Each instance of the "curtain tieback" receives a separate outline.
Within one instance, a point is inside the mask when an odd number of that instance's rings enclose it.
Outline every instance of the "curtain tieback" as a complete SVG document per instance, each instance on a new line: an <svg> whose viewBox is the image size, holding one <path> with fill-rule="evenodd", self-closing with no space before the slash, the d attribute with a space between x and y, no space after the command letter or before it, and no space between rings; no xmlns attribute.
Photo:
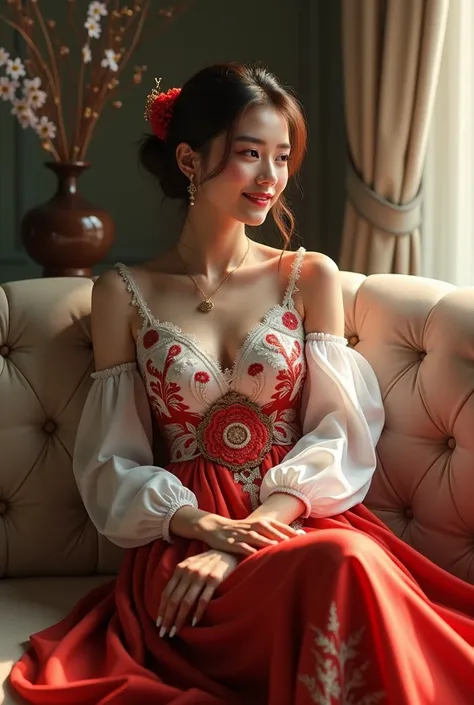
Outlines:
<svg viewBox="0 0 474 705"><path fill-rule="evenodd" d="M346 185L349 198L357 212L373 226L378 229L394 235L407 235L422 225L422 195L420 190L418 194L411 202L401 205L393 204L377 193L363 182L349 163L347 170Z"/></svg>

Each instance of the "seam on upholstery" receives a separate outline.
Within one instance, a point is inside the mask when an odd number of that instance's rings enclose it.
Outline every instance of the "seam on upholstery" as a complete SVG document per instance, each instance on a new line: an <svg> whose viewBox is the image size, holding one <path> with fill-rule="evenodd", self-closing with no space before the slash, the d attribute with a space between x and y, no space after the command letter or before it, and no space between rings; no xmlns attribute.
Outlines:
<svg viewBox="0 0 474 705"><path fill-rule="evenodd" d="M428 467L414 487L413 490L412 496L414 496L426 476L431 470L434 465L438 461L445 451L442 451L433 461Z"/></svg>
<svg viewBox="0 0 474 705"><path fill-rule="evenodd" d="M69 452L69 451L64 444L59 435L59 434L55 433L54 436L57 440L64 450L68 458L72 461L73 455L74 454Z"/></svg>
<svg viewBox="0 0 474 705"><path fill-rule="evenodd" d="M451 470L452 466L452 452L450 455L445 473L447 474L447 480L449 493L456 513L460 521L469 533L472 531L472 527L470 527L466 524L457 507L454 497L452 489L452 474Z"/></svg>
<svg viewBox="0 0 474 705"><path fill-rule="evenodd" d="M402 502L402 498L399 494L394 486L391 481L388 474L386 473L380 454L376 446L375 450L377 461L377 472L384 471L384 477L386 481L398 499Z"/></svg>
<svg viewBox="0 0 474 705"><path fill-rule="evenodd" d="M358 288L355 294L354 301L353 312L354 310L354 324L356 321L356 310L358 306L358 302L360 291L367 281L367 275L364 280ZM353 333L357 335L357 331L353 331L355 332Z"/></svg>
<svg viewBox="0 0 474 705"><path fill-rule="evenodd" d="M474 390L471 390L463 402L462 402L460 407L453 421L452 427L454 428L460 414L474 393Z"/></svg>
<svg viewBox="0 0 474 705"><path fill-rule="evenodd" d="M429 312L426 317L421 334L421 342L423 346L423 350L425 348L424 342L426 329L431 320L434 315L434 313L441 301L443 301L447 294L444 294L431 308Z"/></svg>
<svg viewBox="0 0 474 705"><path fill-rule="evenodd" d="M58 413L57 418L59 419L60 416L67 411L69 406L74 398L79 389L85 381L83 380L90 378L90 372L88 367L86 373L82 376L80 378L76 386L72 391L70 397L66 401L61 409Z"/></svg>
<svg viewBox="0 0 474 705"><path fill-rule="evenodd" d="M428 417L433 424L436 429L442 434L443 433L443 429L439 428L439 427L432 417L429 411L428 406L424 398L422 391L421 386L418 380L419 376L419 374L417 374L416 379L416 385L419 391L420 399L422 403L424 409Z"/></svg>
<svg viewBox="0 0 474 705"><path fill-rule="evenodd" d="M30 470L29 471L20 483L14 492L11 496L12 499L17 495L27 481L30 476L34 471L40 459L45 452L46 446L48 442L47 437L44 442L43 446L38 454L38 455Z"/></svg>

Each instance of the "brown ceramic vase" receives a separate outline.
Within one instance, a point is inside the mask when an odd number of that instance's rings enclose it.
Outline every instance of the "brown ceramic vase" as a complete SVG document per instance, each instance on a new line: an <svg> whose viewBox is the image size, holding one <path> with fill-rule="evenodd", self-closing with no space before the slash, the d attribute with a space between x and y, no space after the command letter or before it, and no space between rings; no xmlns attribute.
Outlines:
<svg viewBox="0 0 474 705"><path fill-rule="evenodd" d="M93 266L103 260L113 243L115 227L111 215L106 211L85 200L77 190L78 177L91 165L82 162L70 163L49 162L45 165L56 174L58 181L57 191L49 201L32 209L25 214L21 222L21 236L25 249L32 259L43 266L43 277L68 276L91 277Z"/></svg>

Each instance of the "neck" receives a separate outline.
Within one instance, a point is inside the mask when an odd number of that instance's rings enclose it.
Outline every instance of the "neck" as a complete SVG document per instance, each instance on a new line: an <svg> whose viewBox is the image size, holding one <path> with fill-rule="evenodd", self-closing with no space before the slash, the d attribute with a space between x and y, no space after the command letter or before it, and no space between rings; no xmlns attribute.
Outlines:
<svg viewBox="0 0 474 705"><path fill-rule="evenodd" d="M214 212L211 217L196 205L190 208L182 231L177 241L179 252L186 264L188 270L191 274L204 276L210 280L219 279L237 266L247 251L249 244L244 224L233 219L229 219ZM250 250L245 262L247 265L250 255Z"/></svg>

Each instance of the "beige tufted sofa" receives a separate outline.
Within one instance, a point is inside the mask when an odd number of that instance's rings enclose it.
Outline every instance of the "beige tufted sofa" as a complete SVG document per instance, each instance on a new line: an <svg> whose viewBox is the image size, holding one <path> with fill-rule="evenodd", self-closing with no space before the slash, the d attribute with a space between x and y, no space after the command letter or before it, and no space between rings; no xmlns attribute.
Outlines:
<svg viewBox="0 0 474 705"><path fill-rule="evenodd" d="M73 480L71 458L77 425L88 390L93 363L89 324L92 281L66 278L16 282L0 287L0 579L0 683L5 679L29 635L60 619L81 595L117 570L121 551L97 535L84 510ZM374 367L382 389L386 408L386 425L378 447L379 466L366 503L394 532L444 568L474 583L474 287L462 290L438 281L398 275L374 275L368 278L354 273L342 273L346 310L346 332L350 342ZM13 702L6 686L0 702Z"/></svg>

